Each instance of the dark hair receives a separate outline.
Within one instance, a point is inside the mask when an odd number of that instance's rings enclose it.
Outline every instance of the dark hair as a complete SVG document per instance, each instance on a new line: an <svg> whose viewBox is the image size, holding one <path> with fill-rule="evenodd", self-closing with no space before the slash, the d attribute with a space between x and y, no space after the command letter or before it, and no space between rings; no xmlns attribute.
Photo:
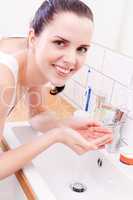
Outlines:
<svg viewBox="0 0 133 200"><path fill-rule="evenodd" d="M53 19L55 14L59 13L60 12L68 12L66 11L72 12L79 16L87 17L88 18L93 22L93 14L91 10L86 4L79 0L45 0L41 5L38 10L37 10L33 19L30 25L30 27L34 29L35 33L36 36L40 36L38 35L42 32L46 25L50 23Z"/></svg>

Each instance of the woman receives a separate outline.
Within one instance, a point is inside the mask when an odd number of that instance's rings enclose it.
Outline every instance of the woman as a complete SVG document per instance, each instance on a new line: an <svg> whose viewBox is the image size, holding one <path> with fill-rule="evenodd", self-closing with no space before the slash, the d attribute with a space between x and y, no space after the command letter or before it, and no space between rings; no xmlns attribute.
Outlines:
<svg viewBox="0 0 133 200"><path fill-rule="evenodd" d="M49 82L58 87L63 86L68 79L83 66L90 45L93 32L93 15L91 11L84 3L77 0L51 0L47 1L44 1L37 11L33 20L31 23L27 41L27 46L23 49L10 55L0 52L0 89L1 93L0 104L0 141L2 138L2 134L6 118L9 113L15 105L18 98L16 91L20 90L20 97L25 91L37 93L31 97L29 101L29 106L31 113L30 123L33 128L44 133L45 134L27 144L23 145L16 149L7 151L0 156L0 180L12 174L19 169L36 156L54 143L63 143L68 146L78 154L82 154L90 150L93 150L101 147L110 142L111 142L112 138L111 132L96 122L90 122L87 120L78 121L76 118L72 117L64 121L60 121L57 119L47 111L37 97L38 95L42 95L42 86Z"/></svg>

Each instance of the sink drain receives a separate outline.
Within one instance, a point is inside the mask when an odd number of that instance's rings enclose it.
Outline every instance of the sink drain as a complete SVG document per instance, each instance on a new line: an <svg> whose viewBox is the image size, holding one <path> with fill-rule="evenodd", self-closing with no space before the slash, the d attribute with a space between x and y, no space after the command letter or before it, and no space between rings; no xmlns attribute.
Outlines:
<svg viewBox="0 0 133 200"><path fill-rule="evenodd" d="M81 183L77 182L73 183L70 185L70 187L72 190L72 191L80 193L85 192L87 189L87 187Z"/></svg>

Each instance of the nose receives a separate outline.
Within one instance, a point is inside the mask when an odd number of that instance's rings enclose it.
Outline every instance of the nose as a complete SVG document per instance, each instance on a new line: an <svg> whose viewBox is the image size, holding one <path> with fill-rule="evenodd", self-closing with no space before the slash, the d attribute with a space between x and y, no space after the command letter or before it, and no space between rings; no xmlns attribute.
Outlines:
<svg viewBox="0 0 133 200"><path fill-rule="evenodd" d="M76 51L72 49L73 50L67 50L67 52L65 52L65 54L63 58L65 64L67 64L70 68L70 66L73 67L75 66L77 60L76 55Z"/></svg>

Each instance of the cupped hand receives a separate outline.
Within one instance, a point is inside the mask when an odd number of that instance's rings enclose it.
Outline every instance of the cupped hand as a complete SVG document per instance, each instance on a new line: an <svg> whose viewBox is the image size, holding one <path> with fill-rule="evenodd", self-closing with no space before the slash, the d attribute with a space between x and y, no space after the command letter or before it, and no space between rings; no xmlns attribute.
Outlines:
<svg viewBox="0 0 133 200"><path fill-rule="evenodd" d="M112 136L112 131L109 129L104 127L101 122L96 121L94 120L90 120L87 118L82 118L74 116L72 116L67 122L67 126L72 128L82 135L84 137L87 139L95 139L106 134L111 134Z"/></svg>
<svg viewBox="0 0 133 200"><path fill-rule="evenodd" d="M79 155L91 150L95 150L108 143L112 140L111 134L107 134L103 135L98 138L92 139L87 139L85 138L75 130L71 128L63 127L61 128L59 128L58 131L57 138L58 138L57 142L63 143L69 147Z"/></svg>

